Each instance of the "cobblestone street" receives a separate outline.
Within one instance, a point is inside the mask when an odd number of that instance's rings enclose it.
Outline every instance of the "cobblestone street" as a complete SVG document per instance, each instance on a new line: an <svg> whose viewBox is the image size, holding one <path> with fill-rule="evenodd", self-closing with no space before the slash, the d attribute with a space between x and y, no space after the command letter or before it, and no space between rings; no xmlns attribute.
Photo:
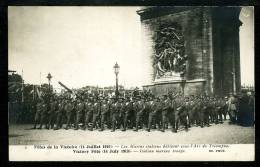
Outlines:
<svg viewBox="0 0 260 167"><path fill-rule="evenodd" d="M209 127L199 128L201 127L191 127L188 132L187 132L182 129L176 133L172 133L168 128L164 133L157 130L152 130L150 133L144 130L140 130L137 132L130 130L123 132L119 129L114 132L110 132L110 130L106 130L102 132L97 131L99 130L90 131L78 130L76 131L72 129L67 130L63 129L54 131L55 130L48 130L44 129L40 130L36 129L36 130L31 129L34 125L9 125L9 145L21 145L44 144L184 144L188 143L193 144L193 143L200 144L204 143L209 144L213 143L220 144L253 144L255 141L255 127L244 127L236 125L229 125L227 120L222 124L213 124Z"/></svg>

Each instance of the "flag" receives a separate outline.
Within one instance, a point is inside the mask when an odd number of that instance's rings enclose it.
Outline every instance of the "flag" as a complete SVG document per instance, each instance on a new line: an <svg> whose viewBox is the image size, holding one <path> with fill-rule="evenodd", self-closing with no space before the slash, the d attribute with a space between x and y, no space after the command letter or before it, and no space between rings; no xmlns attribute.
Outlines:
<svg viewBox="0 0 260 167"><path fill-rule="evenodd" d="M33 94L34 92L34 90L32 89L29 94Z"/></svg>
<svg viewBox="0 0 260 167"><path fill-rule="evenodd" d="M41 98L42 92L38 89L40 88L36 87L36 91L39 98Z"/></svg>

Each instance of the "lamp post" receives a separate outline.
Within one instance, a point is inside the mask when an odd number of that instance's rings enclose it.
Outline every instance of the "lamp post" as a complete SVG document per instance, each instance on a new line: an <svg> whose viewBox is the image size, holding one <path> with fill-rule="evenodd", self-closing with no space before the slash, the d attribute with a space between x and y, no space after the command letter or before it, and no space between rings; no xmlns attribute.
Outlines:
<svg viewBox="0 0 260 167"><path fill-rule="evenodd" d="M51 91L50 83L52 78L52 77L50 73L49 72L46 78L48 79L49 85L49 94Z"/></svg>
<svg viewBox="0 0 260 167"><path fill-rule="evenodd" d="M114 68L114 70L116 77L116 92L115 90L116 99L118 99L119 92L118 91L118 75L120 67L117 63L116 61L116 63L113 68Z"/></svg>

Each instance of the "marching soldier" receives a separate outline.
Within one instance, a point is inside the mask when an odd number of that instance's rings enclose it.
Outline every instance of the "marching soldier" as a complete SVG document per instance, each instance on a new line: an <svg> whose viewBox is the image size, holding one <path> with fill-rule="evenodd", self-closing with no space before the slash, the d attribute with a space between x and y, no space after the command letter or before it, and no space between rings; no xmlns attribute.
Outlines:
<svg viewBox="0 0 260 167"><path fill-rule="evenodd" d="M226 120L226 118L228 111L228 97L224 97L223 103L224 107L223 111L224 110L223 112L224 116L224 120Z"/></svg>
<svg viewBox="0 0 260 167"><path fill-rule="evenodd" d="M54 127L54 130L57 130L61 128L62 126L62 119L64 108L64 99L63 101L62 97L60 97L58 102L58 106L56 112L55 111L56 115L56 127Z"/></svg>
<svg viewBox="0 0 260 167"><path fill-rule="evenodd" d="M237 119L237 115L238 111L237 106L237 100L233 94L231 92L230 97L228 101L228 112L230 117L231 123L236 123Z"/></svg>
<svg viewBox="0 0 260 167"><path fill-rule="evenodd" d="M150 110L150 106L149 105L150 99L147 94L146 92L146 95L144 97L144 109L142 117L143 126L144 124L146 129L148 128L148 124L149 120L148 119Z"/></svg>
<svg viewBox="0 0 260 167"><path fill-rule="evenodd" d="M204 98L201 94L201 96L199 96L199 98L197 102L196 107L198 115L197 120L198 118L197 122L199 127L200 126L202 129L204 126L204 115L205 117L204 113L205 109L204 111L205 107L204 109L204 102L203 104L204 100Z"/></svg>
<svg viewBox="0 0 260 167"><path fill-rule="evenodd" d="M125 111L124 98L119 98L118 100L119 106L120 104L119 114L117 126L117 129L120 129L122 125L123 128L124 124L123 125L124 121Z"/></svg>
<svg viewBox="0 0 260 167"><path fill-rule="evenodd" d="M200 97L198 96L196 96L194 102L193 109L192 107L193 113L193 119L196 126L199 126L200 124L200 119L201 121L200 116L201 118L200 111Z"/></svg>
<svg viewBox="0 0 260 167"><path fill-rule="evenodd" d="M127 99L124 105L124 112L125 110L124 117L123 130L121 131L126 131L126 128L128 127L128 123L129 121L131 125L133 122L132 118L133 110L133 104L131 100L130 101L130 97L127 97Z"/></svg>
<svg viewBox="0 0 260 167"><path fill-rule="evenodd" d="M66 114L67 119L66 120L66 128L65 126L66 131L69 127L71 127L73 115L74 105L72 101L73 100L68 98L66 101L65 107L64 107Z"/></svg>
<svg viewBox="0 0 260 167"><path fill-rule="evenodd" d="M212 104L213 108L212 106L213 110L213 122L216 124L218 124L218 111L220 108L218 104L218 100L217 102L216 98L213 97L212 100Z"/></svg>
<svg viewBox="0 0 260 167"><path fill-rule="evenodd" d="M102 100L102 97L98 98L97 96L97 98L93 105L93 114L92 121L92 125L90 129L90 131L93 131L94 128L96 128L96 125L100 115L100 101L98 100Z"/></svg>
<svg viewBox="0 0 260 167"><path fill-rule="evenodd" d="M57 99L54 97L52 97L50 105L50 110L48 111L49 117L48 126L48 130L49 128L53 129L55 121L56 115L56 113L55 113L57 109L58 105L57 104Z"/></svg>
<svg viewBox="0 0 260 167"><path fill-rule="evenodd" d="M186 108L188 112L188 127L189 129L194 122L194 115L193 117L194 113L194 109L193 111L194 103L194 98L192 95L191 97L187 99L186 104Z"/></svg>
<svg viewBox="0 0 260 167"><path fill-rule="evenodd" d="M42 129L42 125L45 124L45 128L47 129L48 128L47 117L48 111L48 107L46 103L43 103L41 107L42 107L41 112L40 121L40 125L38 129Z"/></svg>
<svg viewBox="0 0 260 167"><path fill-rule="evenodd" d="M224 120L226 120L226 110L225 106L226 108L226 103L224 98L223 97L219 99L219 103L220 107L219 113L220 123L223 123L223 117L224 115Z"/></svg>
<svg viewBox="0 0 260 167"><path fill-rule="evenodd" d="M77 100L76 111L76 119L75 126L74 130L78 130L79 128L79 124L80 122L83 117L83 113L84 107L85 106L83 102L79 99Z"/></svg>
<svg viewBox="0 0 260 167"><path fill-rule="evenodd" d="M136 126L134 131L138 131L139 126L140 124L142 128L141 122L144 111L145 110L144 99L139 96L138 98L139 100L135 103L134 108L135 106L136 116Z"/></svg>
<svg viewBox="0 0 260 167"><path fill-rule="evenodd" d="M155 122L157 111L160 110L160 100L159 98L152 100L154 99L150 98L149 104L148 108L149 106L148 124L148 128L147 130L149 133L152 126L153 123L156 128L156 122Z"/></svg>
<svg viewBox="0 0 260 167"><path fill-rule="evenodd" d="M165 130L165 128L168 116L168 113L171 107L171 101L167 95L164 95L164 101L161 103L163 103L162 106L163 104L162 113L162 127L161 131L164 132Z"/></svg>
<svg viewBox="0 0 260 167"><path fill-rule="evenodd" d="M112 103L111 108L112 123L112 128L111 132L114 132L116 128L116 123L117 125L120 109L121 107L116 98L112 98L114 99L113 105Z"/></svg>
<svg viewBox="0 0 260 167"><path fill-rule="evenodd" d="M36 111L34 119L34 125L33 129L37 129L36 128L37 123L40 123L41 115L43 101L41 98L40 102L39 100L36 106Z"/></svg>
<svg viewBox="0 0 260 167"><path fill-rule="evenodd" d="M104 123L107 117L108 112L109 114L109 108L110 110L108 103L107 104L107 100L108 99L104 98L101 104L100 110L101 116L101 127L100 131L103 131L104 129Z"/></svg>
<svg viewBox="0 0 260 167"><path fill-rule="evenodd" d="M203 120L204 124L208 127L210 126L209 123L210 109L210 104L209 97L207 96L205 96L203 102L203 114L204 112L203 116L204 114L204 119Z"/></svg>
<svg viewBox="0 0 260 167"><path fill-rule="evenodd" d="M83 130L87 130L85 129L90 127L88 126L91 121L92 121L93 115L94 106L93 105L93 97L91 96L90 95L86 103L85 104L85 114L84 125Z"/></svg>
<svg viewBox="0 0 260 167"><path fill-rule="evenodd" d="M184 118L186 114L184 113L185 111L184 103L184 99L182 95L179 94L175 99L174 102L174 115L173 128L173 132L177 133L178 129L178 126L179 122L184 122L185 124L185 130L187 130L187 122Z"/></svg>

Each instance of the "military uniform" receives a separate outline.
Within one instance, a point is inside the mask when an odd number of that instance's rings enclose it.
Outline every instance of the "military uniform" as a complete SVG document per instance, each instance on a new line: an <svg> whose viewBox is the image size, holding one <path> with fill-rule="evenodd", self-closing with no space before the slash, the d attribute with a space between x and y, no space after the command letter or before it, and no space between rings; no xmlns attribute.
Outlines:
<svg viewBox="0 0 260 167"><path fill-rule="evenodd" d="M213 118L213 122L216 124L218 124L218 111L220 108L218 105L218 103L216 99L213 99L212 104Z"/></svg>
<svg viewBox="0 0 260 167"><path fill-rule="evenodd" d="M184 118L185 112L184 114L185 110L184 103L184 98L180 96L178 96L178 98L177 96L173 102L174 102L174 115L173 128L173 132L177 132L178 128L179 121L180 122L184 122L185 124L185 128L187 129L187 122L185 123L184 120L185 122Z"/></svg>
<svg viewBox="0 0 260 167"><path fill-rule="evenodd" d="M93 105L93 114L92 121L92 125L90 129L92 132L93 130L93 128L96 127L96 124L100 115L100 103L99 102L95 102Z"/></svg>
<svg viewBox="0 0 260 167"><path fill-rule="evenodd" d="M84 113L83 113L85 105L84 104L84 103L79 100L78 101L76 107L76 119L75 126L75 130L78 130L79 128L79 124L81 120L83 117Z"/></svg>
<svg viewBox="0 0 260 167"><path fill-rule="evenodd" d="M192 127L191 126L194 122L194 107L195 103L194 105L194 99L190 99L188 100L190 101L186 102L186 106L188 113L188 127Z"/></svg>
<svg viewBox="0 0 260 167"><path fill-rule="evenodd" d="M56 128L55 126L54 130L57 130L61 128L62 126L62 118L64 111L64 101L60 100L58 104L58 107L56 111Z"/></svg>
<svg viewBox="0 0 260 167"><path fill-rule="evenodd" d="M134 106L136 114L136 122L135 131L139 131L138 130L139 127L138 127L141 123L141 121L145 107L144 102L140 100L134 104Z"/></svg>
<svg viewBox="0 0 260 167"><path fill-rule="evenodd" d="M66 102L64 109L65 109L67 119L66 120L66 128L64 129L68 129L71 125L72 121L72 117L73 113L74 105L71 101L67 100L67 104Z"/></svg>
<svg viewBox="0 0 260 167"><path fill-rule="evenodd" d="M220 100L219 98L219 103L220 107L219 114L220 123L223 123L223 117L224 115L224 120L226 120L226 107L225 109L226 106L225 101L222 97Z"/></svg>
<svg viewBox="0 0 260 167"><path fill-rule="evenodd" d="M37 129L36 128L37 123L41 123L40 122L41 115L42 107L43 102L38 102L36 106L36 111L34 119L34 125L33 129Z"/></svg>
<svg viewBox="0 0 260 167"><path fill-rule="evenodd" d="M209 98L208 100L207 98L203 100L203 110L202 108L203 112L203 116L204 116L203 122L206 126L210 126L209 123L210 109L210 105Z"/></svg>
<svg viewBox="0 0 260 167"><path fill-rule="evenodd" d="M233 96L232 95L229 99L228 104L228 110L229 116L231 120L232 123L235 123L237 120L237 99Z"/></svg>
<svg viewBox="0 0 260 167"><path fill-rule="evenodd" d="M84 129L83 127L84 131L87 127L88 129L88 125L92 120L93 116L93 112L94 108L92 102L90 101L88 102L86 102L85 105L85 114L84 125Z"/></svg>
<svg viewBox="0 0 260 167"><path fill-rule="evenodd" d="M160 131L164 132L165 130L166 122L167 124L168 113L171 107L171 100L168 98L163 101L162 116L162 130Z"/></svg>
<svg viewBox="0 0 260 167"><path fill-rule="evenodd" d="M120 106L118 119L117 128L120 129L122 125L122 128L124 126L123 122L124 123L125 109L125 105L123 101L122 102L120 98L119 102Z"/></svg>
<svg viewBox="0 0 260 167"><path fill-rule="evenodd" d="M107 117L107 115L109 112L109 106L106 101L103 101L101 104L100 108L101 118L101 129L99 130L103 131L104 129L104 123Z"/></svg>
<svg viewBox="0 0 260 167"><path fill-rule="evenodd" d="M197 103L196 105L196 109L198 114L197 121L197 125L201 127L202 129L204 126L204 119L205 115L204 111L205 113L205 109L204 106L205 108L203 101L205 100L201 97L199 97L198 101L195 103Z"/></svg>
<svg viewBox="0 0 260 167"><path fill-rule="evenodd" d="M55 121L56 115L56 113L55 113L57 109L58 105L57 107L57 102L58 101L54 100L50 103L50 110L48 112L49 117L48 126L48 130L49 128L53 129Z"/></svg>
<svg viewBox="0 0 260 167"><path fill-rule="evenodd" d="M158 101L152 100L149 102L149 108L148 123L148 128L147 130L149 133L152 126L153 122L156 127L156 124L155 122L157 111L161 110L160 109L160 105Z"/></svg>
<svg viewBox="0 0 260 167"><path fill-rule="evenodd" d="M111 105L111 109L112 123L112 132L114 132L116 128L116 125L118 121L120 109L121 109L121 105L117 102L116 102Z"/></svg>
<svg viewBox="0 0 260 167"><path fill-rule="evenodd" d="M47 104L43 103L42 106L41 112L41 116L39 117L41 117L40 121L40 125L39 129L41 129L43 124L45 124L45 128L47 128L48 124L47 126L48 122L47 124L47 117L48 111Z"/></svg>
<svg viewBox="0 0 260 167"><path fill-rule="evenodd" d="M129 101L127 101L126 103L125 101L124 108L124 112L125 110L124 116L123 131L125 131L128 125L128 123L129 121L132 125L133 121L131 118L132 118L133 110L133 103Z"/></svg>

